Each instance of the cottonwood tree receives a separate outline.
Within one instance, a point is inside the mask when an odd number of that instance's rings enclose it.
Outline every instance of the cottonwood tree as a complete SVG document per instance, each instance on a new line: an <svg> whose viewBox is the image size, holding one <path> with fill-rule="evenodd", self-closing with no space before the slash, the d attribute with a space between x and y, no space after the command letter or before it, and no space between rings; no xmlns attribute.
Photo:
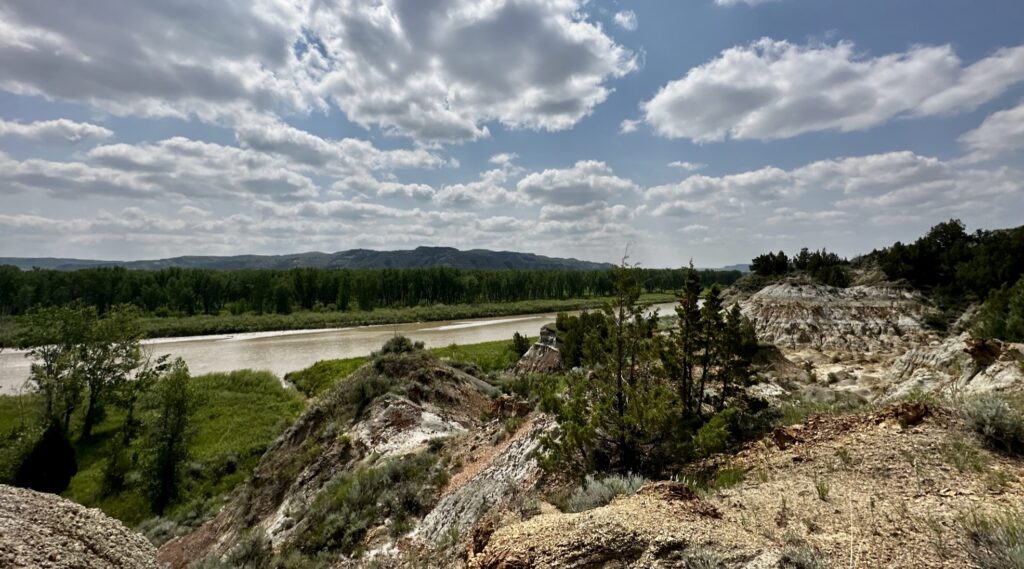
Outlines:
<svg viewBox="0 0 1024 569"><path fill-rule="evenodd" d="M44 398L44 418L57 424L70 436L72 415L85 403L81 437L88 438L96 424L103 418L106 406L113 392L136 375L145 363L140 344L142 329L135 309L127 306L115 306L102 318L98 317L95 308L78 303L67 306L35 309L27 314L21 341L33 346L28 355L36 360L31 367L29 382Z"/></svg>

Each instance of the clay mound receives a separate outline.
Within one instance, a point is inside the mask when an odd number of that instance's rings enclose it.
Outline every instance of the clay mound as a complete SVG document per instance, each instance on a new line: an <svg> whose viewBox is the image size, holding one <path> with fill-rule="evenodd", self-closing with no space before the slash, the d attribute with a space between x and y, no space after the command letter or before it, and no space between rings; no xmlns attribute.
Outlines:
<svg viewBox="0 0 1024 569"><path fill-rule="evenodd" d="M128 529L118 521L107 516L97 509L89 509L58 496L4 485L0 485L0 568L89 568L94 569L157 568L155 548L142 536Z"/></svg>
<svg viewBox="0 0 1024 569"><path fill-rule="evenodd" d="M760 340L785 348L807 347L822 350L885 352L901 352L910 346L928 342L932 337L922 324L928 308L918 295L901 288L889 286L856 286L844 289L814 284L772 283L740 303L744 313L754 320Z"/></svg>

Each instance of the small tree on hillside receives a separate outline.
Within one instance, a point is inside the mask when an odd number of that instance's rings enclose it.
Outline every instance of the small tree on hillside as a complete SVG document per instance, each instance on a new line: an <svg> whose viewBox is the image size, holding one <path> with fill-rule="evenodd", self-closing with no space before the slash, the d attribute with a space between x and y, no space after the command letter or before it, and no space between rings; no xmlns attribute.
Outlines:
<svg viewBox="0 0 1024 569"><path fill-rule="evenodd" d="M158 414L149 427L146 448L148 460L146 466L151 507L156 514L162 514L166 508L180 493L183 467L189 456L188 445L190 434L189 422L197 403L187 367L180 358L172 364L167 375L156 382L155 388Z"/></svg>

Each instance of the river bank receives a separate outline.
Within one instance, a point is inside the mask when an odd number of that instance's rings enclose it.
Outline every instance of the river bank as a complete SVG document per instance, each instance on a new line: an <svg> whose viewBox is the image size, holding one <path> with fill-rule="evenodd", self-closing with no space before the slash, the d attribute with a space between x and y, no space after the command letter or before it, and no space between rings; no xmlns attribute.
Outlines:
<svg viewBox="0 0 1024 569"><path fill-rule="evenodd" d="M510 339L515 332L536 337L541 325L554 321L557 312L568 312L600 305L603 299L577 308L560 304L558 308L537 313L513 315L500 315L482 318L459 318L442 320L315 329L232 333L156 338L143 341L143 346L152 356L167 355L184 358L193 375L249 369L270 371L280 377L289 372L305 368L320 360L350 358L364 356L377 349L390 337L399 334L424 343L429 348L443 348L453 344L464 345ZM18 393L28 377L31 363L22 349L0 353L0 394ZM670 312L673 302L652 304L663 314ZM648 296L644 300L650 303L653 299Z"/></svg>

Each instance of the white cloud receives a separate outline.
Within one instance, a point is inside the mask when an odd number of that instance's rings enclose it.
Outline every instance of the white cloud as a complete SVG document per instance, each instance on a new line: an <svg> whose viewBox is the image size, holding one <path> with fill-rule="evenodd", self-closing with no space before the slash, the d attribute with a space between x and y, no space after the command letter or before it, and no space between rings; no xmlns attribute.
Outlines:
<svg viewBox="0 0 1024 569"><path fill-rule="evenodd" d="M0 119L0 137L6 136L23 138L36 142L51 144L72 144L87 140L100 140L112 137L114 133L109 129L93 124L76 122L66 119L62 119L24 123L8 121Z"/></svg>
<svg viewBox="0 0 1024 569"><path fill-rule="evenodd" d="M488 207L521 203L525 201L520 195L506 188L512 167L510 161L504 161L505 168L491 170L481 173L478 181L445 185L434 195L434 202L440 206L455 208L465 208Z"/></svg>
<svg viewBox="0 0 1024 569"><path fill-rule="evenodd" d="M1005 168L986 170L959 167L954 163L905 151L813 162L790 171L772 167L718 177L693 175L678 183L652 187L645 194L655 216L684 217L698 216L733 217L740 211L752 223L764 218L769 224L790 221L811 222L837 222L856 219L867 221L878 213L879 208L912 208L916 213L934 220L963 211L977 211L980 204L1024 194L1024 183L1016 178L1019 172Z"/></svg>
<svg viewBox="0 0 1024 569"><path fill-rule="evenodd" d="M82 200L97 195L142 198L159 198L186 197L220 199L260 196L267 199L290 200L316 196L319 192L317 184L286 161L260 152L198 141L180 137L175 137L155 143L102 145L92 148L83 155L84 161L14 160L0 154L0 187L12 193L25 192L42 192L53 197Z"/></svg>
<svg viewBox="0 0 1024 569"><path fill-rule="evenodd" d="M1016 107L996 112L985 119L980 126L966 133L959 140L968 151L967 161L976 162L1014 154L1024 150L1024 102L1020 102Z"/></svg>
<svg viewBox="0 0 1024 569"><path fill-rule="evenodd" d="M404 1L378 4L347 2L321 5L313 14L310 25L332 57L329 69L319 86L319 92L337 104L351 120L365 126L377 126L389 132L409 135L421 141L452 142L488 136L486 122L497 121L510 128L561 130L571 127L610 94L606 82L638 68L634 55L607 36L598 25L586 20L578 0L525 0L514 2L482 2L458 0L442 3Z"/></svg>
<svg viewBox="0 0 1024 569"><path fill-rule="evenodd" d="M706 167L707 165L703 163L698 163L686 161L673 161L668 164L669 167L678 168L687 171L695 171L700 170Z"/></svg>
<svg viewBox="0 0 1024 569"><path fill-rule="evenodd" d="M517 190L539 203L569 206L586 204L597 201L605 201L635 192L639 189L633 181L615 176L612 171L603 161L579 161L570 169L548 169L538 173L531 173L518 182Z"/></svg>
<svg viewBox="0 0 1024 569"><path fill-rule="evenodd" d="M950 46L915 46L907 51L870 58L856 51L852 43L802 46L766 38L748 45L729 48L711 61L689 71L683 78L668 83L650 100L642 104L644 119L658 134L671 138L688 138L700 143L727 139L778 139L821 130L859 131L874 127L900 116L920 116L968 110L1002 93L1009 86L1024 79L1024 47L1003 50L965 68Z"/></svg>
<svg viewBox="0 0 1024 569"><path fill-rule="evenodd" d="M281 122L269 119L255 120L249 119L236 128L236 139L242 147L283 157L301 164L336 174L364 171L387 170L399 168L435 168L446 164L445 160L437 155L422 148L412 149L380 150L367 140L349 138L334 140L325 139Z"/></svg>
<svg viewBox="0 0 1024 569"><path fill-rule="evenodd" d="M492 164L504 167L509 166L517 159L520 157L515 153L500 153L491 156L488 161Z"/></svg>
<svg viewBox="0 0 1024 569"><path fill-rule="evenodd" d="M347 177L336 182L331 187L332 193L346 195L356 195L365 197L374 196L384 198L407 198L424 201L430 200L435 194L434 190L430 185L415 183L403 183L379 180L371 176L365 175Z"/></svg>
<svg viewBox="0 0 1024 569"><path fill-rule="evenodd" d="M620 27L628 31L635 31L638 27L638 21L635 12L631 10L624 10L616 13L613 18L614 23Z"/></svg>
<svg viewBox="0 0 1024 569"><path fill-rule="evenodd" d="M636 132L640 123L644 122L641 120L637 120L625 119L620 123L620 127L619 132L625 134Z"/></svg>
<svg viewBox="0 0 1024 569"><path fill-rule="evenodd" d="M0 9L4 37L0 41L0 88L12 92L82 102L119 115L199 117L210 120L222 119L244 109L303 111L321 105L313 94L313 81L322 62L313 49L299 58L293 48L301 36L303 9L283 0L256 2L219 2L197 5L187 2L149 2L127 3L107 0L85 3L54 0L35 1L6 3Z"/></svg>

